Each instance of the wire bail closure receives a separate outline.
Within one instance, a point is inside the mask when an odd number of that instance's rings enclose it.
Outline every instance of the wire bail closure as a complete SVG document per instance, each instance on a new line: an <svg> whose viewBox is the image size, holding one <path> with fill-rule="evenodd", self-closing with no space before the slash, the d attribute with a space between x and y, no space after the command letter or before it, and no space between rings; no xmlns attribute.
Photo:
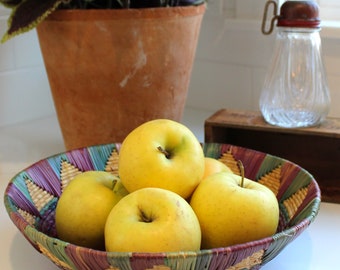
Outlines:
<svg viewBox="0 0 340 270"><path fill-rule="evenodd" d="M276 19L278 19L279 15L277 13L278 7L278 3L277 5L276 1L270 0L271 1L267 1L265 5L263 17L262 23L261 30L264 35L268 35L271 34L274 28L274 24ZM273 16L270 22L269 29L266 29L266 24L268 13L268 11L271 5L273 6Z"/></svg>

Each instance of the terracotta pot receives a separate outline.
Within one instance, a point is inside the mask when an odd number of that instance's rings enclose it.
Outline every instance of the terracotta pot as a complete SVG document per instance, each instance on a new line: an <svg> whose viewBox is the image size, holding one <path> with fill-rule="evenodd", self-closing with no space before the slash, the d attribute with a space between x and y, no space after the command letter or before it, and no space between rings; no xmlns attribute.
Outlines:
<svg viewBox="0 0 340 270"><path fill-rule="evenodd" d="M205 5L185 7L109 10L58 10L36 27L55 106L65 145L68 150L85 146L115 142L121 142L130 131L145 121L157 118L166 118L180 121L183 113L202 19L205 9Z"/></svg>

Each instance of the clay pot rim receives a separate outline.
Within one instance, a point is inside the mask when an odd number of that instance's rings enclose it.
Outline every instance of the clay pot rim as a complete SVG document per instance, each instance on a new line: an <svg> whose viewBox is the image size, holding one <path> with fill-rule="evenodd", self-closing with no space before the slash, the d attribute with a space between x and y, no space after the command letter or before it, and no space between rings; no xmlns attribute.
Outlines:
<svg viewBox="0 0 340 270"><path fill-rule="evenodd" d="M205 13L206 5L204 2L203 4L198 5L171 7L140 8L138 9L64 9L56 10L49 15L45 20L54 21L63 21L68 20L70 21L81 20L85 21L97 19L104 20L112 20L116 19L119 20L123 19L140 18L164 18L174 16L182 17L189 16L194 16Z"/></svg>

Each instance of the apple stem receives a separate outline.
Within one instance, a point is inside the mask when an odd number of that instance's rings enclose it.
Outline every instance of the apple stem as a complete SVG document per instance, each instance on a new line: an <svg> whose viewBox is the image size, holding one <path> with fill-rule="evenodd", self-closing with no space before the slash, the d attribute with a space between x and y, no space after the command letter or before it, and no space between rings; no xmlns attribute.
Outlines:
<svg viewBox="0 0 340 270"><path fill-rule="evenodd" d="M238 160L237 162L240 170L241 176L241 183L240 185L243 189L244 185L244 167L242 161Z"/></svg>
<svg viewBox="0 0 340 270"><path fill-rule="evenodd" d="M112 189L113 191L118 181L116 178L112 180Z"/></svg>
<svg viewBox="0 0 340 270"><path fill-rule="evenodd" d="M140 220L141 222L150 223L153 221L152 218L147 216L145 212L140 209L140 216L141 220Z"/></svg>
<svg viewBox="0 0 340 270"><path fill-rule="evenodd" d="M160 152L164 154L167 159L171 159L169 158L171 157L169 152L164 149L160 146L157 147L157 148Z"/></svg>

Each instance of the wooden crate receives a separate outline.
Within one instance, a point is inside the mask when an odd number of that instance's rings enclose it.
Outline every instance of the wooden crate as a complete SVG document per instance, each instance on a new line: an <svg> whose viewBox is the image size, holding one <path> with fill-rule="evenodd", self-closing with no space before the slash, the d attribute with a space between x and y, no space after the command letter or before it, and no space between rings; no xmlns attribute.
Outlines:
<svg viewBox="0 0 340 270"><path fill-rule="evenodd" d="M317 181L321 189L323 201L340 203L340 118L327 118L326 121L319 126L306 128L282 128L270 125L265 122L260 112L241 111L221 109L205 120L205 142L209 142L228 143L260 151L281 157L289 160L299 165L311 173Z"/></svg>

